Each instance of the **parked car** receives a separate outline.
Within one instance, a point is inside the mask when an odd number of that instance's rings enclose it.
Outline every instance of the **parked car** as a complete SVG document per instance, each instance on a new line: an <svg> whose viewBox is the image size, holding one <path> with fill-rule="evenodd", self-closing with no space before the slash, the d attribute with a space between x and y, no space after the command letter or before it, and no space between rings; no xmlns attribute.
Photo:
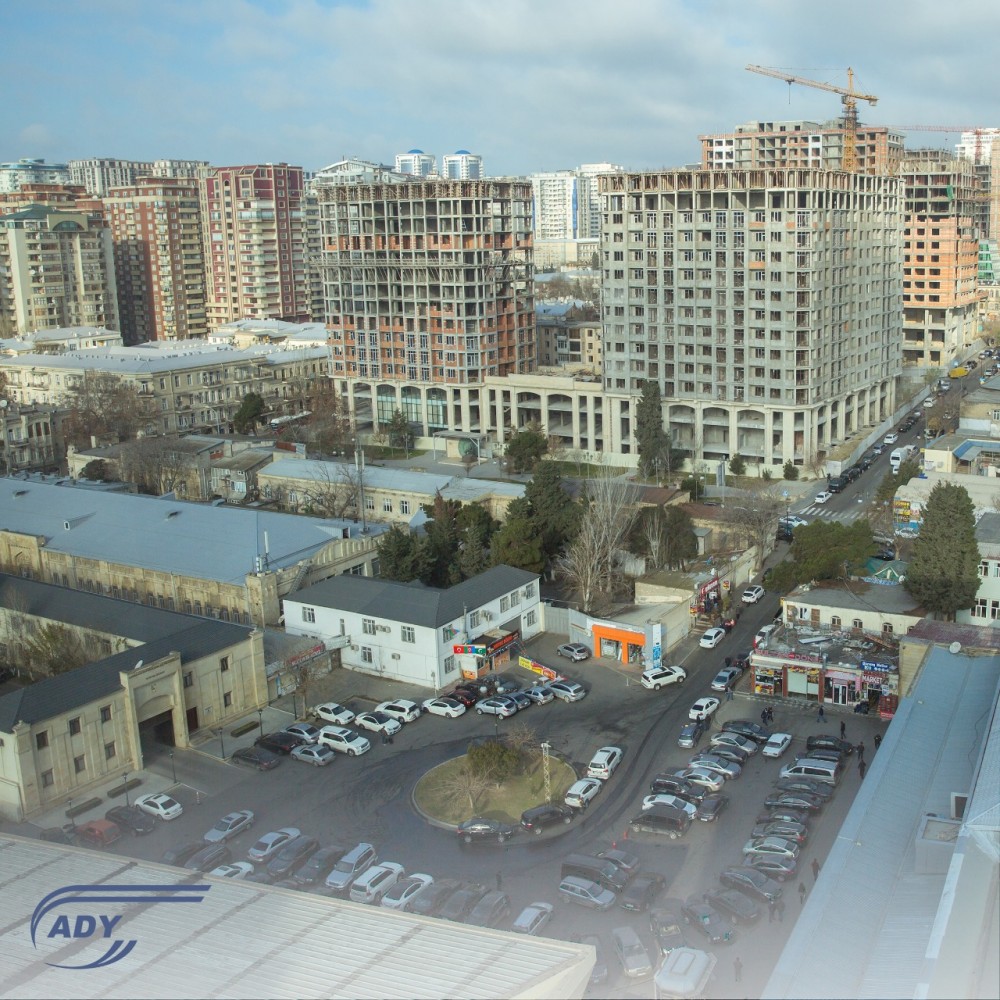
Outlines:
<svg viewBox="0 0 1000 1000"><path fill-rule="evenodd" d="M777 790L790 792L805 793L825 801L832 797L834 790L833 786L827 785L808 778L789 777L780 779L774 784Z"/></svg>
<svg viewBox="0 0 1000 1000"><path fill-rule="evenodd" d="M183 867L188 870L203 873L207 872L229 862L231 858L231 852L223 842L206 844L197 852L190 856L184 863Z"/></svg>
<svg viewBox="0 0 1000 1000"><path fill-rule="evenodd" d="M247 851L247 860L259 865L266 863L284 847L289 842L300 836L300 829L292 827L287 827L266 833Z"/></svg>
<svg viewBox="0 0 1000 1000"><path fill-rule="evenodd" d="M276 880L288 878L318 850L319 844L315 838L301 835L284 845L271 859L268 863L267 869L272 878Z"/></svg>
<svg viewBox="0 0 1000 1000"><path fill-rule="evenodd" d="M454 698L448 697L439 697L425 700L422 705L423 710L431 714L449 718L456 718L464 714L467 710L465 705L460 701Z"/></svg>
<svg viewBox="0 0 1000 1000"><path fill-rule="evenodd" d="M368 739L361 736L353 730L344 727L327 725L321 728L318 740L319 743L337 752L345 753L349 756L357 756L370 750L371 745Z"/></svg>
<svg viewBox="0 0 1000 1000"><path fill-rule="evenodd" d="M545 804L523 811L520 821L522 828L527 831L540 835L547 828L561 824L569 824L572 820L573 812L569 807L556 804Z"/></svg>
<svg viewBox="0 0 1000 1000"><path fill-rule="evenodd" d="M444 905L451 896L466 884L457 879L438 879L425 889L409 899L403 908L407 912L425 916L437 916Z"/></svg>
<svg viewBox="0 0 1000 1000"><path fill-rule="evenodd" d="M808 838L808 828L803 824L790 821L776 819L768 822L758 823L753 827L751 834L752 838L771 837L780 837L800 845Z"/></svg>
<svg viewBox="0 0 1000 1000"><path fill-rule="evenodd" d="M347 726L353 721L355 713L341 704L334 702L327 702L314 707L313 714L324 723L340 726Z"/></svg>
<svg viewBox="0 0 1000 1000"><path fill-rule="evenodd" d="M571 642L562 644L558 646L556 651L559 656L567 657L575 662L586 660L591 656L591 652L586 646L581 643L575 643Z"/></svg>
<svg viewBox="0 0 1000 1000"><path fill-rule="evenodd" d="M122 832L119 826L112 821L104 819L91 820L79 825L75 829L76 842L85 846L96 848L105 848L117 842L122 837Z"/></svg>
<svg viewBox="0 0 1000 1000"><path fill-rule="evenodd" d="M396 884L383 895L380 905L388 909L405 910L410 902L414 901L419 895L434 883L433 877L427 874L419 873L414 873L396 882Z"/></svg>
<svg viewBox="0 0 1000 1000"><path fill-rule="evenodd" d="M655 899L666 887L666 877L660 873L652 872L643 872L636 876L620 895L618 901L619 906L624 909L636 912L644 912L649 909Z"/></svg>
<svg viewBox="0 0 1000 1000"><path fill-rule="evenodd" d="M642 810L650 809L661 806L674 808L686 813L692 819L696 817L698 806L676 795L668 793L648 794L642 800Z"/></svg>
<svg viewBox="0 0 1000 1000"><path fill-rule="evenodd" d="M725 629L720 627L715 627L707 630L701 637L698 644L702 648L714 648L720 643L727 633Z"/></svg>
<svg viewBox="0 0 1000 1000"><path fill-rule="evenodd" d="M687 678L687 673L682 667L670 665L660 665L645 669L640 678L640 682L646 689L658 690L664 686L682 682Z"/></svg>
<svg viewBox="0 0 1000 1000"><path fill-rule="evenodd" d="M600 792L603 787L603 781L593 778L583 778L573 783L566 792L564 799L566 805L576 809L585 809Z"/></svg>
<svg viewBox="0 0 1000 1000"><path fill-rule="evenodd" d="M832 491L824 490L816 494L813 501L818 504L825 504L835 495Z"/></svg>
<svg viewBox="0 0 1000 1000"><path fill-rule="evenodd" d="M821 809L825 801L809 793L774 790L765 797L765 804L768 808L787 807L798 810L805 810L811 812Z"/></svg>
<svg viewBox="0 0 1000 1000"><path fill-rule="evenodd" d="M741 766L737 763L725 760L709 752L702 752L693 756L690 761L690 766L699 768L721 776L726 780L731 780L739 777L742 772Z"/></svg>
<svg viewBox="0 0 1000 1000"><path fill-rule="evenodd" d="M413 701L401 699L382 702L376 707L376 711L384 713L401 723L408 723L418 720L422 713L419 705Z"/></svg>
<svg viewBox="0 0 1000 1000"><path fill-rule="evenodd" d="M752 923L758 919L761 911L758 905L740 890L721 888L704 893L704 901L735 924Z"/></svg>
<svg viewBox="0 0 1000 1000"><path fill-rule="evenodd" d="M691 721L682 726L677 742L678 746L684 748L694 748L707 730L709 723L705 720Z"/></svg>
<svg viewBox="0 0 1000 1000"><path fill-rule="evenodd" d="M291 758L314 766L325 766L330 764L336 756L335 752L326 745L303 745L293 749L290 755Z"/></svg>
<svg viewBox="0 0 1000 1000"><path fill-rule="evenodd" d="M743 604L754 604L759 602L765 595L766 591L762 586L757 585L753 585L744 590L742 597Z"/></svg>
<svg viewBox="0 0 1000 1000"><path fill-rule="evenodd" d="M692 705L689 711L689 719L698 721L707 720L714 714L720 705L720 701L718 698L706 696L699 699Z"/></svg>
<svg viewBox="0 0 1000 1000"><path fill-rule="evenodd" d="M261 771L272 770L281 763L280 757L276 754L261 747L254 746L238 749L231 754L230 761L235 764L252 768Z"/></svg>
<svg viewBox="0 0 1000 1000"><path fill-rule="evenodd" d="M540 684L528 688L524 693L535 704L546 704L554 700L554 696L550 688L547 684Z"/></svg>
<svg viewBox="0 0 1000 1000"><path fill-rule="evenodd" d="M369 843L361 842L351 849L341 857L327 875L324 881L326 887L330 892L340 895L346 894L355 879L370 867L378 862L378 856L374 847Z"/></svg>
<svg viewBox="0 0 1000 1000"><path fill-rule="evenodd" d="M636 875L641 867L641 860L638 855L616 848L611 848L599 851L596 855L597 858L611 862L619 870L630 878Z"/></svg>
<svg viewBox="0 0 1000 1000"><path fill-rule="evenodd" d="M440 909L439 916L445 919L458 922L464 920L471 910L485 895L487 891L484 886L473 883L468 883L451 895Z"/></svg>
<svg viewBox="0 0 1000 1000"><path fill-rule="evenodd" d="M834 749L846 756L853 754L855 748L851 742L839 738L832 735L823 734L808 736L806 743L807 751L807 755L812 756L812 751L818 749Z"/></svg>
<svg viewBox="0 0 1000 1000"><path fill-rule="evenodd" d="M684 779L695 785L699 785L711 792L720 792L726 779L721 776L699 767L693 767L681 768L674 772L676 776Z"/></svg>
<svg viewBox="0 0 1000 1000"><path fill-rule="evenodd" d="M208 843L224 842L253 826L255 815L251 810L240 810L225 814L209 831L205 833L203 839Z"/></svg>
<svg viewBox="0 0 1000 1000"><path fill-rule="evenodd" d="M402 723L388 714L379 711L361 712L355 716L354 723L358 728L391 736L401 731Z"/></svg>
<svg viewBox="0 0 1000 1000"><path fill-rule="evenodd" d="M146 835L155 831L156 823L152 816L135 806L114 806L106 811L105 819L116 824L123 831L128 831L134 836Z"/></svg>
<svg viewBox="0 0 1000 1000"><path fill-rule="evenodd" d="M521 690L522 684L511 676L499 674L489 674L483 679L495 695L511 695Z"/></svg>
<svg viewBox="0 0 1000 1000"><path fill-rule="evenodd" d="M896 444L898 440L898 434L894 432L890 432L885 435L883 439L883 444L886 446L890 446Z"/></svg>
<svg viewBox="0 0 1000 1000"><path fill-rule="evenodd" d="M715 821L728 804L730 800L727 796L720 794L713 794L705 797L705 799L697 806L696 819L703 822L711 822Z"/></svg>
<svg viewBox="0 0 1000 1000"><path fill-rule="evenodd" d="M319 732L319 728L307 722L297 722L288 726L284 731L300 738L306 742L312 744L316 742Z"/></svg>
<svg viewBox="0 0 1000 1000"><path fill-rule="evenodd" d="M610 778L622 759L624 753L620 748L608 746L600 749L595 753L587 768L587 776L606 780Z"/></svg>
<svg viewBox="0 0 1000 1000"><path fill-rule="evenodd" d="M708 749L701 753L706 753L712 756L738 765L742 768L750 756L744 751L732 746L722 745L715 745L710 745Z"/></svg>
<svg viewBox="0 0 1000 1000"><path fill-rule="evenodd" d="M456 829L458 836L467 844L477 841L484 841L488 840L503 843L513 836L515 827L494 820L481 817L474 817L459 824Z"/></svg>
<svg viewBox="0 0 1000 1000"><path fill-rule="evenodd" d="M745 843L742 850L745 856L755 855L778 856L793 858L797 858L799 854L799 849L798 845L789 840L774 836L759 838L752 838Z"/></svg>
<svg viewBox="0 0 1000 1000"><path fill-rule="evenodd" d="M777 881L782 882L795 875L797 865L797 859L778 856L760 855L749 855L746 859L747 864Z"/></svg>
<svg viewBox="0 0 1000 1000"><path fill-rule="evenodd" d="M478 690L474 690L470 687L457 687L447 696L462 704L468 709L474 707L482 696Z"/></svg>
<svg viewBox="0 0 1000 1000"><path fill-rule="evenodd" d="M779 524L784 524L794 528L808 524L808 520L796 515L789 514L779 518Z"/></svg>
<svg viewBox="0 0 1000 1000"><path fill-rule="evenodd" d="M551 692L556 698L566 702L573 702L581 700L586 696L586 689L579 683L567 680L557 680L552 682L548 685Z"/></svg>
<svg viewBox="0 0 1000 1000"><path fill-rule="evenodd" d="M667 793L674 794L696 804L700 803L708 793L705 789L673 774L658 774L650 784L650 791L654 794Z"/></svg>
<svg viewBox="0 0 1000 1000"><path fill-rule="evenodd" d="M723 731L712 735L710 741L713 746L728 746L739 750L750 756L756 753L759 748L758 742L754 739L723 729Z"/></svg>
<svg viewBox="0 0 1000 1000"><path fill-rule="evenodd" d="M559 893L569 901L588 908L606 910L612 907L616 900L616 895L610 890L604 888L594 881L577 876L567 876L561 880L558 889Z"/></svg>
<svg viewBox="0 0 1000 1000"><path fill-rule="evenodd" d="M771 758L780 758L786 751L790 745L793 737L787 733L775 733L770 736L768 740L761 749L762 755Z"/></svg>
<svg viewBox="0 0 1000 1000"><path fill-rule="evenodd" d="M537 935L551 919L554 911L554 906L547 902L534 902L525 907L515 919L511 926L512 932L529 935Z"/></svg>
<svg viewBox="0 0 1000 1000"><path fill-rule="evenodd" d="M171 821L182 815L183 807L175 799L164 793L147 793L136 798L134 805L148 814L165 821Z"/></svg>
<svg viewBox="0 0 1000 1000"><path fill-rule="evenodd" d="M756 649L761 647L767 640L773 632L775 632L778 626L776 623L771 623L760 628L755 635L753 641L753 648Z"/></svg>
<svg viewBox="0 0 1000 1000"><path fill-rule="evenodd" d="M728 720L722 724L723 731L737 734L755 742L759 745L763 745L769 740L772 733L755 722L744 720Z"/></svg>
<svg viewBox="0 0 1000 1000"><path fill-rule="evenodd" d="M608 980L608 970L603 943L598 935L585 935L579 938L579 942L592 946L595 950L596 957L588 985L590 989L601 985Z"/></svg>
<svg viewBox="0 0 1000 1000"><path fill-rule="evenodd" d="M785 807L775 807L759 813L756 819L756 823L765 823L780 820L802 824L804 826L808 826L809 818L807 811Z"/></svg>
<svg viewBox="0 0 1000 1000"><path fill-rule="evenodd" d="M710 686L713 691L724 692L730 688L736 686L742 674L742 670L734 666L726 667L719 671L713 679Z"/></svg>
<svg viewBox="0 0 1000 1000"><path fill-rule="evenodd" d="M310 886L322 882L346 852L342 846L336 845L329 845L315 851L302 866L297 869L294 875L295 881L301 886Z"/></svg>
<svg viewBox="0 0 1000 1000"><path fill-rule="evenodd" d="M732 866L724 870L719 877L723 885L734 888L768 902L775 901L781 897L783 889L781 885L776 881L750 866Z"/></svg>
<svg viewBox="0 0 1000 1000"><path fill-rule="evenodd" d="M516 714L518 710L516 703L510 698L506 696L494 696L484 699L477 704L475 709L478 715L489 714L499 716L503 718L509 718Z"/></svg>
<svg viewBox="0 0 1000 1000"><path fill-rule="evenodd" d="M518 690L507 694L506 697L510 699L515 705L519 712L531 707L536 703L528 696L526 692Z"/></svg>
<svg viewBox="0 0 1000 1000"><path fill-rule="evenodd" d="M692 819L688 811L666 806L654 806L641 812L629 821L629 828L638 833L646 833L668 837L674 840L684 835L690 827Z"/></svg>
<svg viewBox="0 0 1000 1000"><path fill-rule="evenodd" d="M712 944L730 943L735 937L735 932L732 927L712 906L705 902L691 899L681 908L685 923L697 930Z"/></svg>
<svg viewBox="0 0 1000 1000"><path fill-rule="evenodd" d="M234 881L243 880L254 873L254 867L251 863L243 861L239 861L221 865L206 873L208 876L223 879Z"/></svg>
<svg viewBox="0 0 1000 1000"><path fill-rule="evenodd" d="M300 736L286 732L277 732L259 736L255 741L255 745L279 754L289 754L292 749L309 741Z"/></svg>
<svg viewBox="0 0 1000 1000"><path fill-rule="evenodd" d="M676 948L686 946L682 928L682 917L672 908L661 907L651 910L649 915L650 927L659 952L661 956L667 955Z"/></svg>
<svg viewBox="0 0 1000 1000"><path fill-rule="evenodd" d="M380 862L369 867L352 882L348 893L350 901L375 905L379 905L383 896L406 874L404 868L401 864L394 862Z"/></svg>
<svg viewBox="0 0 1000 1000"><path fill-rule="evenodd" d="M653 965L643 943L634 929L628 925L612 929L612 939L613 949L627 978L633 979L651 976L653 972Z"/></svg>
<svg viewBox="0 0 1000 1000"><path fill-rule="evenodd" d="M161 863L176 867L182 867L185 861L198 851L204 847L204 841L199 841L195 842L190 842L173 847L164 852L161 858Z"/></svg>

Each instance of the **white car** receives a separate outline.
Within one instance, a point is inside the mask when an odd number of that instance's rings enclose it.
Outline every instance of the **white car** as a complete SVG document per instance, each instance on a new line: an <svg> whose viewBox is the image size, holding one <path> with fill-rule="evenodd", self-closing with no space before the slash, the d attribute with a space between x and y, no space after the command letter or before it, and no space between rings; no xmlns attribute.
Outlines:
<svg viewBox="0 0 1000 1000"><path fill-rule="evenodd" d="M504 718L508 718L517 714L518 708L515 702L511 699L505 696L495 696L483 700L477 703L476 707L476 711L478 715L491 714Z"/></svg>
<svg viewBox="0 0 1000 1000"><path fill-rule="evenodd" d="M242 880L254 872L254 865L249 862L241 861L222 865L208 872L207 876L230 880Z"/></svg>
<svg viewBox="0 0 1000 1000"><path fill-rule="evenodd" d="M923 403L923 408L931 408L935 405L936 401L933 397L928 397L930 398L925 399Z"/></svg>
<svg viewBox="0 0 1000 1000"><path fill-rule="evenodd" d="M623 758L623 752L620 748L609 746L600 749L596 752L588 766L587 776L604 780L609 779Z"/></svg>
<svg viewBox="0 0 1000 1000"><path fill-rule="evenodd" d="M650 667L643 671L640 682L644 688L658 690L663 686L683 682L687 676L686 671L681 666L665 665Z"/></svg>
<svg viewBox="0 0 1000 1000"><path fill-rule="evenodd" d="M460 702L454 699L446 697L439 697L426 700L421 704L424 711L430 714L451 718L456 718L462 715L466 712L466 707Z"/></svg>
<svg viewBox="0 0 1000 1000"><path fill-rule="evenodd" d="M716 746L726 746L735 748L742 751L750 756L757 752L758 748L757 742L733 732L723 731L713 735L710 740L711 745Z"/></svg>
<svg viewBox="0 0 1000 1000"><path fill-rule="evenodd" d="M755 635L753 642L753 648L756 649L760 647L778 627L777 623L773 623L761 627Z"/></svg>
<svg viewBox="0 0 1000 1000"><path fill-rule="evenodd" d="M693 704L689 711L689 719L696 721L702 721L710 718L720 706L720 699L713 697L707 696L699 699Z"/></svg>
<svg viewBox="0 0 1000 1000"><path fill-rule="evenodd" d="M581 700L586 696L586 689L578 683L566 680L558 680L552 682L548 685L550 692L557 698L566 702L573 702Z"/></svg>
<svg viewBox="0 0 1000 1000"><path fill-rule="evenodd" d="M376 711L385 713L401 723L407 723L419 719L422 713L418 704L408 700L399 699L392 701L388 701L381 703L377 706Z"/></svg>
<svg viewBox="0 0 1000 1000"><path fill-rule="evenodd" d="M249 810L240 810L228 814L221 818L203 837L205 843L215 843L224 842L237 835L241 832L252 827L255 817L254 813Z"/></svg>
<svg viewBox="0 0 1000 1000"><path fill-rule="evenodd" d="M136 798L134 805L148 814L163 820L174 820L183 814L183 807L175 799L164 793L147 793Z"/></svg>
<svg viewBox="0 0 1000 1000"><path fill-rule="evenodd" d="M335 725L344 726L352 722L356 714L339 703L329 702L314 706L313 713L316 717L324 722Z"/></svg>
<svg viewBox="0 0 1000 1000"><path fill-rule="evenodd" d="M642 809L646 810L661 806L671 807L686 813L690 818L694 819L698 808L692 803L673 794L662 793L646 795L642 803Z"/></svg>
<svg viewBox="0 0 1000 1000"><path fill-rule="evenodd" d="M298 736L305 740L311 744L315 744L319 733L319 728L309 723L300 722L290 725L283 732Z"/></svg>
<svg viewBox="0 0 1000 1000"><path fill-rule="evenodd" d="M787 514L779 519L779 523L787 526L793 529L810 523L806 520L796 515Z"/></svg>
<svg viewBox="0 0 1000 1000"><path fill-rule="evenodd" d="M362 712L355 716L354 723L357 727L391 736L401 731L403 725L390 715L380 711Z"/></svg>
<svg viewBox="0 0 1000 1000"><path fill-rule="evenodd" d="M726 635L725 629L720 627L715 627L707 630L701 637L698 644L702 648L713 648L717 646Z"/></svg>
<svg viewBox="0 0 1000 1000"><path fill-rule="evenodd" d="M779 758L788 748L793 737L787 733L773 733L761 750L763 756L771 758Z"/></svg>
<svg viewBox="0 0 1000 1000"><path fill-rule="evenodd" d="M568 789L564 798L565 805L579 809L585 809L589 804L600 792L603 787L603 782L595 778L584 778L573 783Z"/></svg>
<svg viewBox="0 0 1000 1000"><path fill-rule="evenodd" d="M761 586L755 585L747 588L743 593L742 598L743 603L748 604L754 604L760 601L765 596L765 589Z"/></svg>
<svg viewBox="0 0 1000 1000"><path fill-rule="evenodd" d="M297 828L288 827L266 833L247 851L247 857L249 861L259 865L268 861L288 843L301 835L301 831Z"/></svg>
<svg viewBox="0 0 1000 1000"><path fill-rule="evenodd" d="M290 754L292 758L318 767L331 764L336 755L327 745L303 745L293 748Z"/></svg>
<svg viewBox="0 0 1000 1000"><path fill-rule="evenodd" d="M339 752L354 756L367 752L371 746L369 741L352 730L344 727L334 726L323 726L320 731L318 739L319 744Z"/></svg>
<svg viewBox="0 0 1000 1000"><path fill-rule="evenodd" d="M547 924L552 917L554 910L553 904L545 902L535 902L525 907L514 921L511 927L512 932L524 934L535 935Z"/></svg>
<svg viewBox="0 0 1000 1000"><path fill-rule="evenodd" d="M546 704L554 700L554 696L550 688L547 684L539 684L525 690L524 694L531 699L534 704Z"/></svg>
<svg viewBox="0 0 1000 1000"><path fill-rule="evenodd" d="M433 877L427 874L419 873L414 873L398 881L382 896L380 905L388 909L405 910L409 902L435 882Z"/></svg>
<svg viewBox="0 0 1000 1000"><path fill-rule="evenodd" d="M887 446L895 444L898 440L898 434L894 432L890 432L884 436L883 440L883 444Z"/></svg>
<svg viewBox="0 0 1000 1000"><path fill-rule="evenodd" d="M826 504L834 495L831 491L820 491L814 498L814 502L820 504Z"/></svg>
<svg viewBox="0 0 1000 1000"><path fill-rule="evenodd" d="M379 905L383 897L401 878L405 877L405 870L401 864L393 862L381 862L369 868L352 883L349 892L349 899L355 902L366 903L372 905Z"/></svg>

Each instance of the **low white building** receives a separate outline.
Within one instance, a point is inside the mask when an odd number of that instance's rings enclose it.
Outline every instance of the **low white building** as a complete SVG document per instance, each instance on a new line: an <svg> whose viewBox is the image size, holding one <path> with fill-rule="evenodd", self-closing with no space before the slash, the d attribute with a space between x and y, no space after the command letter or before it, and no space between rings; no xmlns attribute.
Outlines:
<svg viewBox="0 0 1000 1000"><path fill-rule="evenodd" d="M987 625L998 629L998 638L1000 638L1000 513L991 512L983 515L977 523L975 534L981 557L979 569L980 584L975 603L971 610L956 612L956 622L979 625Z"/></svg>
<svg viewBox="0 0 1000 1000"><path fill-rule="evenodd" d="M508 566L498 566L448 589L435 589L416 582L402 583L355 576L338 576L297 592L284 602L286 632L320 639L330 648L340 648L343 667L439 690L459 680L473 662L477 674L499 669L516 657L522 641L541 631L538 575ZM456 645L473 649L456 651Z"/></svg>

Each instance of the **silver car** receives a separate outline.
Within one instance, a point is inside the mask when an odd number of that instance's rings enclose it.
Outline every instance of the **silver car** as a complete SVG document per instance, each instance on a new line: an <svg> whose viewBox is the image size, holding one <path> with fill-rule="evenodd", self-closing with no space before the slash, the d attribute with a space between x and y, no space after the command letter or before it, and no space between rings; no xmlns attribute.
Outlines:
<svg viewBox="0 0 1000 1000"><path fill-rule="evenodd" d="M633 928L629 926L613 928L612 935L613 948L626 976L630 978L639 978L652 975L653 965L643 943Z"/></svg>
<svg viewBox="0 0 1000 1000"><path fill-rule="evenodd" d="M616 896L612 891L603 888L596 882L577 876L566 876L560 883L558 890L566 899L584 907L602 910L607 910L615 904Z"/></svg>
<svg viewBox="0 0 1000 1000"><path fill-rule="evenodd" d="M702 752L693 756L690 762L691 766L701 768L720 775L729 780L739 777L742 772L742 768L739 764L707 752Z"/></svg>
<svg viewBox="0 0 1000 1000"><path fill-rule="evenodd" d="M209 831L205 833L203 838L206 843L213 843L224 842L243 831L251 828L256 815L250 810L240 810L228 814L220 819Z"/></svg>

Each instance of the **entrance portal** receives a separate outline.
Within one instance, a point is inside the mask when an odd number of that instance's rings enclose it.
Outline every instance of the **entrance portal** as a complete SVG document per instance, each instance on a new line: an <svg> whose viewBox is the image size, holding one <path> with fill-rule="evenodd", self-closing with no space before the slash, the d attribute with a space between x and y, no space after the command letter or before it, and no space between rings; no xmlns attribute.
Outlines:
<svg viewBox="0 0 1000 1000"><path fill-rule="evenodd" d="M155 752L158 747L175 747L175 737L172 711L169 710L139 723L140 740L144 751L151 750Z"/></svg>

